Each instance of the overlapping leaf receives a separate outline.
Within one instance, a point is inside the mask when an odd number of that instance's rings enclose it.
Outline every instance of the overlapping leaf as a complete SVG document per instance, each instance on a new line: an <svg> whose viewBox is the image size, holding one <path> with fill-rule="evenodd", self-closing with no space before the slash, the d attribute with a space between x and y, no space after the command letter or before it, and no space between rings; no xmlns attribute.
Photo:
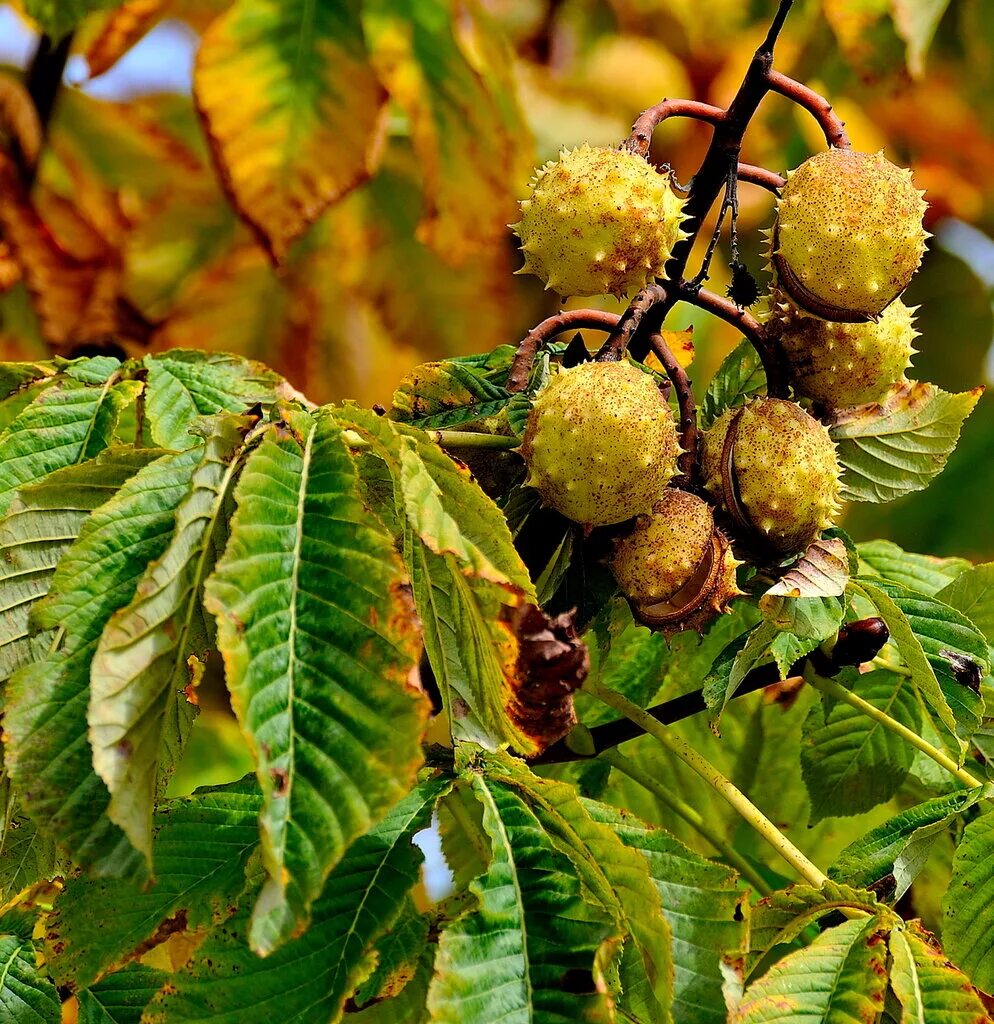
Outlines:
<svg viewBox="0 0 994 1024"><path fill-rule="evenodd" d="M985 636L989 644L994 645L994 563L989 562L966 570L938 592L937 598L945 604L963 613Z"/></svg>
<svg viewBox="0 0 994 1024"><path fill-rule="evenodd" d="M255 753L264 802L261 820L263 854L270 877L258 900L251 929L253 947L270 953L306 925L310 906L353 839L366 832L410 787L421 760L420 740L428 701L408 680L417 656L418 638L399 559L384 528L362 504L355 469L342 439L342 428L329 414L312 421L302 414L270 427L247 463L236 490L237 511L232 519L229 544L206 588L208 607L218 619L218 639L236 712Z"/></svg>
<svg viewBox="0 0 994 1024"><path fill-rule="evenodd" d="M978 987L989 993L994 987L994 902L991 898L991 891L994 886L994 814L989 812L979 816L967 826L955 852L949 886L943 901L944 920L942 931L945 948L948 953Z"/></svg>
<svg viewBox="0 0 994 1024"><path fill-rule="evenodd" d="M759 604L765 618L779 629L802 638L820 641L827 639L837 632L842 621L843 604L840 599L844 593L849 576L848 559L844 542L837 537L814 542L799 561L761 597Z"/></svg>
<svg viewBox="0 0 994 1024"><path fill-rule="evenodd" d="M202 41L196 64L195 95L224 184L235 206L278 263L285 257L288 247L330 204L363 181L370 174L381 139L385 90L372 72L356 5L317 3L310 0L239 0L210 26Z"/></svg>
<svg viewBox="0 0 994 1024"><path fill-rule="evenodd" d="M0 1024L60 1024L62 1017L60 999L55 986L37 965L35 948L31 941L18 935L6 934L0 936Z"/></svg>
<svg viewBox="0 0 994 1024"><path fill-rule="evenodd" d="M935 596L968 568L970 564L967 560L959 558L940 558L905 551L891 541L879 539L858 544L860 571L862 575L878 575L887 580L928 596Z"/></svg>
<svg viewBox="0 0 994 1024"><path fill-rule="evenodd" d="M214 418L206 426L202 460L193 474L191 490L177 507L174 534L164 553L147 568L130 603L113 614L105 626L92 660L88 721L94 768L110 790L109 816L151 864L152 813L163 757L177 760L191 725L194 707L183 692L198 682L192 658L205 659L210 644L201 606L203 584L214 565L215 551L233 480L240 466L246 435L256 419L231 415Z"/></svg>
<svg viewBox="0 0 994 1024"><path fill-rule="evenodd" d="M727 409L737 407L766 388L766 376L756 349L750 342L743 340L726 357L709 384L701 406L701 428L706 429Z"/></svg>
<svg viewBox="0 0 994 1024"><path fill-rule="evenodd" d="M168 976L165 972L136 962L106 977L78 994L78 1024L139 1024L146 1005L167 980Z"/></svg>
<svg viewBox="0 0 994 1024"><path fill-rule="evenodd" d="M178 974L148 1010L148 1022L165 1021L174 1024L204 1020L216 1024L240 1024L263 1013L286 1024L309 1024L339 1020L344 1002L371 967L367 952L378 937L388 930L418 877L422 857L411 841L414 834L428 823L436 800L452 782L439 778L420 784L399 802L368 833L354 842L329 878L323 894L314 905L311 926L305 934L289 942L266 959L260 959L247 946L248 914L243 912L208 936L188 966Z"/></svg>

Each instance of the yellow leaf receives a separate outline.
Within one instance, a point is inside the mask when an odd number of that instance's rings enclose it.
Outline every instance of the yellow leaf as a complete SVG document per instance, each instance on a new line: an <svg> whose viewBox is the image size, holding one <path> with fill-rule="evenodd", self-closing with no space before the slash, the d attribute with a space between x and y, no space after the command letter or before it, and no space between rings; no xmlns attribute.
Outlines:
<svg viewBox="0 0 994 1024"><path fill-rule="evenodd" d="M289 246L329 206L367 178L376 162L384 127L385 93L370 66L355 4L312 0L237 0L232 8L211 24L203 39L195 69L195 96L225 188L240 215L252 227L275 262L282 262Z"/></svg>
<svg viewBox="0 0 994 1024"><path fill-rule="evenodd" d="M84 54L89 70L89 78L96 78L108 70L161 19L169 0L131 0L108 14L95 37L88 44Z"/></svg>

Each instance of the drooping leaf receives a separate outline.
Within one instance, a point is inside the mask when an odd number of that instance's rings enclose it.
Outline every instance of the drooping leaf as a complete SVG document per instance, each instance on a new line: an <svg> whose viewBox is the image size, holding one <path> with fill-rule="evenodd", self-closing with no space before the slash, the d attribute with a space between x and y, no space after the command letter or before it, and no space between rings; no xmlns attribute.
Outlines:
<svg viewBox="0 0 994 1024"><path fill-rule="evenodd" d="M819 637L801 636L789 631L781 631L774 638L769 647L769 651L778 669L780 680L785 681L790 677L791 669L798 660L815 650L820 644Z"/></svg>
<svg viewBox="0 0 994 1024"><path fill-rule="evenodd" d="M0 526L0 638L0 678L5 678L22 665L47 652L52 640L51 632L34 636L29 626L29 615L36 602L44 597L59 560L78 534L82 524L92 510L111 498L127 479L154 459L164 455L163 450L115 447L106 450L92 460L54 472L38 483L20 488Z"/></svg>
<svg viewBox="0 0 994 1024"><path fill-rule="evenodd" d="M830 705L813 705L805 720L801 764L803 777L811 798L813 823L828 816L859 814L892 798L904 782L914 761L915 749L888 729L850 705L838 701ZM920 729L921 713L917 697L907 677L889 672L877 671L867 674L849 673L843 683L860 697L914 732Z"/></svg>
<svg viewBox="0 0 994 1024"><path fill-rule="evenodd" d="M84 55L91 80L103 74L116 64L118 60L154 26L166 11L168 0L127 0L107 15L95 38L89 41Z"/></svg>
<svg viewBox="0 0 994 1024"><path fill-rule="evenodd" d="M103 872L123 870L131 861L131 848L120 831L105 815L110 796L102 780L93 771L86 724L91 660L104 625L112 613L129 601L148 563L162 554L170 539L177 506L186 492L201 452L193 448L186 453L164 455L129 479L112 499L90 515L81 528L79 538L63 556L51 582L48 596L34 612L40 628L65 630L61 646L41 662L22 669L10 680L4 722L8 764L26 812L45 833L61 841L77 863L99 866Z"/></svg>
<svg viewBox="0 0 994 1024"><path fill-rule="evenodd" d="M78 1024L140 1024L144 1008L169 977L166 972L138 963L134 963L121 970L107 976L78 994L79 1005Z"/></svg>
<svg viewBox="0 0 994 1024"><path fill-rule="evenodd" d="M713 730L717 730L724 708L748 673L760 665L773 660L769 646L779 634L776 625L764 620L750 632L737 638L730 643L715 661L705 679L703 691L709 714L709 721Z"/></svg>
<svg viewBox="0 0 994 1024"><path fill-rule="evenodd" d="M889 581L928 596L935 596L968 568L970 564L967 560L959 558L939 558L905 551L891 541L885 540L875 540L858 544L861 575L878 575Z"/></svg>
<svg viewBox="0 0 994 1024"><path fill-rule="evenodd" d="M705 394L700 410L701 428L706 429L726 410L743 404L754 395L763 391L766 386L766 376L755 347L748 340L742 340L726 357L712 379Z"/></svg>
<svg viewBox="0 0 994 1024"><path fill-rule="evenodd" d="M994 645L994 564L990 562L967 569L937 593L937 599L962 613L984 634L989 644Z"/></svg>
<svg viewBox="0 0 994 1024"><path fill-rule="evenodd" d="M351 841L368 830L410 787L422 759L420 743L428 701L408 680L417 658L418 636L399 559L383 526L363 507L354 466L342 440L342 426L328 413L312 421L304 416L270 427L247 463L235 493L237 505L228 546L206 588L206 604L218 619L218 636L236 715L254 750L264 803L261 819L263 856L270 877L257 902L251 929L252 946L269 954L306 925L310 906Z"/></svg>
<svg viewBox="0 0 994 1024"><path fill-rule="evenodd" d="M470 884L478 907L451 923L442 931L428 1002L433 1024L489 1024L500 1019L532 1020L539 1024L572 1024L577 1021L605 1024L614 1016L600 975L604 946L620 939L608 914L585 903L570 861L562 854L515 788L478 774L473 779L474 790L483 807L483 823L493 851L488 870Z"/></svg>
<svg viewBox="0 0 994 1024"><path fill-rule="evenodd" d="M156 866L155 884L142 889L129 880L95 880L80 874L70 879L57 899L46 930L46 956L51 973L59 983L85 988L116 964L153 946L175 932L202 929L230 917L231 905L244 888L246 867L258 841L257 820L261 800L252 778L228 785L199 790L189 797L166 801L157 808L153 843Z"/></svg>
<svg viewBox="0 0 994 1024"><path fill-rule="evenodd" d="M177 508L174 534L165 552L147 568L130 603L115 612L106 623L92 659L88 722L94 769L110 790L109 816L151 864L152 811L160 779L161 760L167 751L176 759L191 725L195 707L183 692L198 681L191 657L205 658L210 645L201 607L203 585L214 564L217 536L244 448L245 436L255 422L254 417L229 415L213 418L207 425L201 461L193 475L191 489Z"/></svg>
<svg viewBox="0 0 994 1024"><path fill-rule="evenodd" d="M375 945L373 951L376 958L376 968L356 991L354 999L358 1006L362 1006L374 1000L381 1000L393 997L407 985L418 970L423 953L428 942L430 923L429 915L420 911L409 895L403 902L390 928Z"/></svg>
<svg viewBox="0 0 994 1024"><path fill-rule="evenodd" d="M951 821L991 793L990 787L979 787L935 798L907 809L870 831L846 848L828 871L831 878L855 886L869 886L879 883L889 875L894 875L895 900L902 896L923 866L937 834L947 829Z"/></svg>
<svg viewBox="0 0 994 1024"><path fill-rule="evenodd" d="M381 141L385 92L371 69L356 5L315 3L310 0L240 0L210 25L201 42L195 73L195 96L224 185L236 209L257 234L275 261L281 263L291 243L332 203L369 177Z"/></svg>
<svg viewBox="0 0 994 1024"><path fill-rule="evenodd" d="M907 48L907 66L913 77L919 78L924 74L925 57L943 15L949 6L950 0L891 0L891 9L895 25Z"/></svg>
<svg viewBox="0 0 994 1024"><path fill-rule="evenodd" d="M887 502L907 493L925 488L944 467L959 438L960 429L982 394L982 389L952 395L928 383L910 382L902 386L880 406L871 405L843 411L830 428L844 472L842 480L842 497L854 501Z"/></svg>
<svg viewBox="0 0 994 1024"><path fill-rule="evenodd" d="M438 778L419 784L347 850L315 904L310 929L263 960L256 956L247 945L248 915L245 911L208 935L189 964L172 979L172 986L157 997L149 1011L149 1019L176 1022L209 1021L213 1024L243 1024L262 1010L285 1024L306 1024L339 1020L344 1002L371 968L367 953L374 942L389 928L418 877L422 856L411 840L414 834L428 823L436 800L451 784L451 780Z"/></svg>
<svg viewBox="0 0 994 1024"><path fill-rule="evenodd" d="M784 1023L809 1019L827 1024L857 1024L862 1021L876 1020L883 1008L886 986L886 942L880 934L880 922L872 917L851 920L822 932L809 946L788 954L746 990L743 1000L729 1019L729 1024L765 1024L776 1021Z"/></svg>
<svg viewBox="0 0 994 1024"><path fill-rule="evenodd" d="M243 412L257 403L267 406L273 403L282 380L260 364L230 355L171 349L167 354L146 356L144 363L148 376L146 399L146 413L152 438L161 446L180 450L197 442L190 429L197 417L224 412Z"/></svg>
<svg viewBox="0 0 994 1024"><path fill-rule="evenodd" d="M138 395L142 385L135 381L108 382L101 387L87 387L68 381L43 391L0 435L0 511L7 512L18 488L38 482L57 470L91 459L111 443L121 409Z"/></svg>
<svg viewBox="0 0 994 1024"><path fill-rule="evenodd" d="M62 1017L60 1000L55 986L37 965L34 943L18 935L6 934L0 936L0 1024L60 1024Z"/></svg>
<svg viewBox="0 0 994 1024"><path fill-rule="evenodd" d="M432 944L426 944L422 951L413 977L398 994L390 998L375 1002L349 1017L350 1024L428 1024L429 1016L427 1005L427 994L433 972L434 960L437 947Z"/></svg>
<svg viewBox="0 0 994 1024"><path fill-rule="evenodd" d="M967 826L954 854L950 882L943 901L943 941L948 954L977 987L989 992L994 988L994 906L989 895L994 884L994 814L989 812L979 816Z"/></svg>

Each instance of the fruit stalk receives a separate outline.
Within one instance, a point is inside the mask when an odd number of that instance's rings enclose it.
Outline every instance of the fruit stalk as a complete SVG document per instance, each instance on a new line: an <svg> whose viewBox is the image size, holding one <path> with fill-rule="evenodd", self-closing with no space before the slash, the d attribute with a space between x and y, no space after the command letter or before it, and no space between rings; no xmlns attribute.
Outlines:
<svg viewBox="0 0 994 1024"><path fill-rule="evenodd" d="M655 332L648 338L652 349L665 369L676 393L680 414L679 425L681 453L677 461L680 473L673 481L675 487L693 487L696 482L698 463L698 447L699 439L696 406L690 380L685 370L675 358L661 333Z"/></svg>

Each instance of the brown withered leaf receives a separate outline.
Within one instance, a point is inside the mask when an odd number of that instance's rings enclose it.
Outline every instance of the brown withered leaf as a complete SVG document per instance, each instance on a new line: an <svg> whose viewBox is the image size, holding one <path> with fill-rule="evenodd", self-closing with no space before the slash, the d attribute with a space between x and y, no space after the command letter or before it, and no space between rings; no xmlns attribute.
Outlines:
<svg viewBox="0 0 994 1024"><path fill-rule="evenodd" d="M506 618L517 639L518 653L516 677L512 682L513 696L509 714L517 726L535 741L538 753L567 734L577 722L573 704L573 694L581 688L589 670L589 651L576 634L572 612L551 618L540 608L530 603L506 611Z"/></svg>
<svg viewBox="0 0 994 1024"><path fill-rule="evenodd" d="M793 567L768 590L761 601L768 597L834 597L843 595L849 576L849 564L845 543L840 538L825 538L813 542Z"/></svg>
<svg viewBox="0 0 994 1024"><path fill-rule="evenodd" d="M88 65L90 78L96 78L107 71L160 20L168 5L168 0L130 0L121 6L109 12L95 37L89 43L83 55Z"/></svg>
<svg viewBox="0 0 994 1024"><path fill-rule="evenodd" d="M25 165L29 167L35 167L41 147L42 129L34 103L24 86L17 79L7 74L0 74L0 141L5 135L11 143L15 144Z"/></svg>

